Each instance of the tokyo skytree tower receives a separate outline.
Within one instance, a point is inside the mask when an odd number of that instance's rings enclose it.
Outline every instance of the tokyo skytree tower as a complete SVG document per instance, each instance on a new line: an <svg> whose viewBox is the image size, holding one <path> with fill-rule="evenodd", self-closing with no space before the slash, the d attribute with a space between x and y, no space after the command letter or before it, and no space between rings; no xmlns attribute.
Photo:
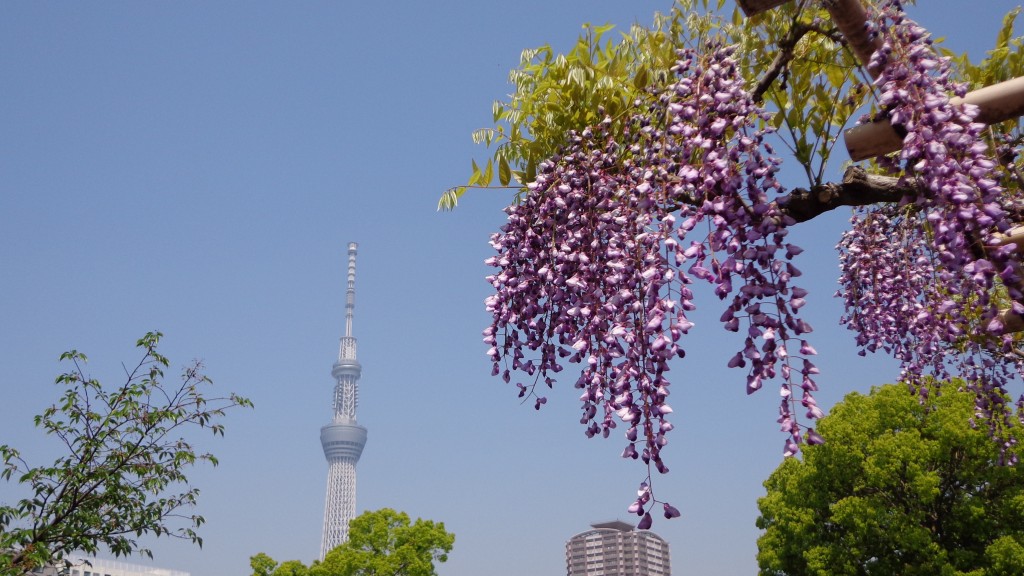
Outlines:
<svg viewBox="0 0 1024 576"><path fill-rule="evenodd" d="M328 552L347 540L349 523L355 516L356 478L356 466L367 440L367 429L357 424L356 413L358 398L358 383L361 373L361 366L356 358L356 340L352 335L352 327L354 302L356 243L348 243L348 280L346 294L345 335L341 338L337 362L333 365L332 374L336 381L333 397L333 422L321 428L321 443L329 466L320 559Z"/></svg>

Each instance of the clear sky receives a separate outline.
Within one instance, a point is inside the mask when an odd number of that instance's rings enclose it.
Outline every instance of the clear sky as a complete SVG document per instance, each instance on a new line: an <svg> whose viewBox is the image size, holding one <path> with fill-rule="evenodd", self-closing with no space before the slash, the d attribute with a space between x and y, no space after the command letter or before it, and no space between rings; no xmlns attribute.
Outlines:
<svg viewBox="0 0 1024 576"><path fill-rule="evenodd" d="M490 121L491 101L508 93L507 76L523 49L549 42L561 51L572 45L583 23L650 24L654 11L670 9L669 0L579 0L475 2L45 2L9 1L0 5L0 442L15 445L36 465L53 459L56 447L31 426L31 417L57 398L58 353L74 347L91 356L91 374L114 384L124 364L137 360L133 342L149 329L166 333L164 351L177 367L200 357L219 390L250 396L257 409L229 414L226 439L201 438L201 445L220 456L221 467L196 469L205 548L165 539L152 542L157 564L203 576L249 575L248 557L262 550L279 560L312 561L319 552L326 470L318 429L330 420L331 370L344 324L346 243L359 242L355 328L361 365L359 421L369 429L369 441L358 467L358 510L389 507L445 523L457 541L442 576L563 575L565 540L597 521L624 518L643 470L618 458L622 440L587 440L578 421L578 395L567 378L540 413L517 402L515 389L492 377L480 333L486 325L488 235L502 224L506 192L472 192L454 214L434 211L440 191L466 180L471 156L484 157L469 134ZM672 471L655 488L683 512L679 520L656 520L654 530L670 541L676 574L729 575L755 573L757 498L763 494L761 483L780 461L784 438L777 430L774 387L747 398L743 374L724 366L739 345L717 325L721 304L707 293L685 358L673 372L676 431L664 456ZM800 258L822 371L819 401L829 407L846 393L891 380L896 365L882 356L858 358L850 334L839 327L834 246L849 214L840 211L798 228L795 241L808 249ZM1017 2L936 0L914 13L955 49L979 56L993 41L1001 16ZM20 493L0 484L0 501Z"/></svg>

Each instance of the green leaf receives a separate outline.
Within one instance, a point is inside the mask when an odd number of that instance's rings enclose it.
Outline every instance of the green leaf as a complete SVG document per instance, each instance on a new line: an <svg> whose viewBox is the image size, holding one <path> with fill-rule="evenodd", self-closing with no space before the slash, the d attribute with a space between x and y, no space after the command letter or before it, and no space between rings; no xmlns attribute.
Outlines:
<svg viewBox="0 0 1024 576"><path fill-rule="evenodd" d="M493 160L489 159L485 169L480 180L480 185L485 186L490 186L493 179Z"/></svg>
<svg viewBox="0 0 1024 576"><path fill-rule="evenodd" d="M604 25L596 27L591 27L595 35L595 42L600 39L601 36L607 32L615 28L614 24L609 23ZM589 24L584 26L589 28Z"/></svg>
<svg viewBox="0 0 1024 576"><path fill-rule="evenodd" d="M1008 48L1010 38L1012 37L1015 19L1019 14L1021 10L1021 7L1016 7L1006 14L1003 19L1002 26L997 37L996 48Z"/></svg>
<svg viewBox="0 0 1024 576"><path fill-rule="evenodd" d="M482 178L482 174L478 165L475 160L471 160L472 166L472 173L468 183L469 186L478 185Z"/></svg>
<svg viewBox="0 0 1024 576"><path fill-rule="evenodd" d="M633 83L634 87L641 90L647 87L649 78L649 73L647 67L641 67L634 78Z"/></svg>
<svg viewBox="0 0 1024 576"><path fill-rule="evenodd" d="M466 189L465 185L448 189L443 193L438 202L437 211L451 211L457 207L459 199Z"/></svg>
<svg viewBox="0 0 1024 576"><path fill-rule="evenodd" d="M502 186L508 186L511 180L511 172L509 164L507 160L503 155L499 159L499 180Z"/></svg>

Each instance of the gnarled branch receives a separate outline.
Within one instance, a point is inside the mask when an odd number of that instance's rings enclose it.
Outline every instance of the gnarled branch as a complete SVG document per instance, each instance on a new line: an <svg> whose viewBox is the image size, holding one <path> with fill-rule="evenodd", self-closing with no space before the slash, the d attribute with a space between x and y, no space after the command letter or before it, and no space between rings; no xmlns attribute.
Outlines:
<svg viewBox="0 0 1024 576"><path fill-rule="evenodd" d="M840 183L826 183L807 189L799 188L775 201L783 212L798 222L808 221L826 212L842 206L861 206L884 202L897 202L906 195L914 195L917 191L915 186L902 183L899 178L867 173L864 169L858 166L851 166L846 171Z"/></svg>
<svg viewBox="0 0 1024 576"><path fill-rule="evenodd" d="M800 40L809 32L814 32L826 37L839 44L845 44L845 38L837 31L832 29L825 29L813 24L797 22L790 29L785 38L778 43L778 51L771 63L758 80L751 92L753 100L759 103L763 101L763 97L771 85L786 68L795 55L795 49Z"/></svg>

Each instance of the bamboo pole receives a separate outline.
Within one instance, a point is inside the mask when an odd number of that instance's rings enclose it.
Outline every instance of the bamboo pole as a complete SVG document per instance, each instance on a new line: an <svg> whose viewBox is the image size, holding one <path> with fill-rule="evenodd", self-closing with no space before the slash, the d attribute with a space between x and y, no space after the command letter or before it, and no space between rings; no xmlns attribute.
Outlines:
<svg viewBox="0 0 1024 576"><path fill-rule="evenodd" d="M879 38L872 39L867 32L867 13L860 0L823 0L823 5L829 13L833 22L847 41L847 45L873 78L877 78L880 71L869 65L873 54L881 44Z"/></svg>
<svg viewBox="0 0 1024 576"><path fill-rule="evenodd" d="M1019 251L1024 245L1024 225L1011 227L1005 234L997 234L998 245L1001 246L1010 244L1014 244Z"/></svg>
<svg viewBox="0 0 1024 576"><path fill-rule="evenodd" d="M963 98L952 97L949 102L954 105L965 103L978 106L978 114L974 120L988 125L1021 117L1024 113L1024 77L1019 77L967 93ZM860 0L822 0L834 23L846 40L849 47L872 77L877 78L881 71L870 65L873 53L880 45L880 39L872 39L868 36L866 27L867 15ZM885 119L852 128L844 132L844 140L852 161L859 161L897 151L903 147L903 136ZM786 3L789 0L736 0L748 17ZM1024 332L1024 318L1007 309L1001 311L998 317L1007 333ZM999 245L1015 244L1017 252L1024 250L1024 226L1015 226L999 237Z"/></svg>
<svg viewBox="0 0 1024 576"><path fill-rule="evenodd" d="M884 119L852 127L844 132L844 140L848 153L854 162L884 155L902 148L903 139L892 126L888 119Z"/></svg>
<svg viewBox="0 0 1024 576"><path fill-rule="evenodd" d="M979 89L966 94L964 98L951 98L950 103L955 105L963 103L972 104L980 108L976 121L991 124L1017 118L1024 114L1024 76ZM902 148L903 139L886 119L850 128L844 134L845 144L852 160L859 161L893 152Z"/></svg>
<svg viewBox="0 0 1024 576"><path fill-rule="evenodd" d="M1015 333L1024 331L1024 320L1018 315L1008 309L1000 312L998 317L1004 326L1003 331L1006 333Z"/></svg>

